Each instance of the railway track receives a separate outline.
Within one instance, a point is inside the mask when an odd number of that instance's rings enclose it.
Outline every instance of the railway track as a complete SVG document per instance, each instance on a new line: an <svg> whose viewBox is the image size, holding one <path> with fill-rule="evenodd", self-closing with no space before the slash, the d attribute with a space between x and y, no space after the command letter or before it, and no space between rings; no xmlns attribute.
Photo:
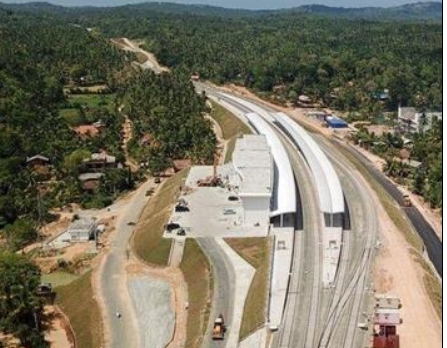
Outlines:
<svg viewBox="0 0 447 348"><path fill-rule="evenodd" d="M352 219L352 229L343 232L343 245L336 279L332 289L323 289L322 274L322 237L324 221L318 206L318 200L309 170L297 148L288 141L287 135L270 123L277 132L286 148L290 159L303 204L303 215L304 231L297 230L294 245L295 249L283 322L278 334L274 335L272 347L303 348L354 348L363 343L364 335L358 334L358 324L363 307L369 269L374 253L374 247L377 231L377 220L371 199L364 189L364 185L352 174L353 170L341 156L332 154L332 149L323 141L326 154L337 169L339 176L343 177L343 188L346 192ZM256 103L252 110L246 103L240 103L221 94L215 94L222 100L244 113L256 112L263 107L266 113L275 111Z"/></svg>
<svg viewBox="0 0 447 348"><path fill-rule="evenodd" d="M296 180L300 189L300 193L303 203L303 217L304 231L298 231L297 241L295 245L296 251L294 257L287 302L283 320L284 324L278 335L275 339L274 346L283 347L306 347L310 344L314 344L317 337L318 327L318 319L321 301L322 288L321 271L321 226L322 220L319 214L316 195L309 183L311 177L308 168L304 165L305 161L291 145L284 141L287 150L290 157ZM305 324L297 331L297 322Z"/></svg>
<svg viewBox="0 0 447 348"><path fill-rule="evenodd" d="M374 255L374 246L378 230L377 216L370 195L364 190L363 185L353 173L356 171L351 168L339 157L333 154L329 147L324 146L327 155L332 161L342 177L344 177L343 184L345 192L350 196L352 222L353 230L345 233L345 242L342 260L349 254L351 259L349 263L351 266L349 270L341 262L337 281L338 285L333 297L328 317L323 327L318 347L333 348L343 347L348 348L357 347L362 335L357 334L360 315L362 311L370 266ZM352 247L347 247L347 241Z"/></svg>

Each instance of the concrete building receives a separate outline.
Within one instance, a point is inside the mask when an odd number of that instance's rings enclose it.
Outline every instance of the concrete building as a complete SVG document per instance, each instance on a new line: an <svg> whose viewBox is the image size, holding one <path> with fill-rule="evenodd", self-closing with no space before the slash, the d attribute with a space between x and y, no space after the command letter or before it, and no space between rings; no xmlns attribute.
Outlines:
<svg viewBox="0 0 447 348"><path fill-rule="evenodd" d="M276 227L290 227L295 226L296 208L296 191L295 180L288 155L278 136L269 124L275 120L270 113L260 110L264 113L260 114L254 113L249 113L245 115L248 121L250 126L260 134L264 135L269 146L273 160L273 169L272 173L273 179L273 193L270 208L270 222Z"/></svg>
<svg viewBox="0 0 447 348"><path fill-rule="evenodd" d="M398 127L401 132L406 133L414 133L425 132L431 128L435 120L442 120L442 112L417 112L415 108L411 107L398 107Z"/></svg>
<svg viewBox="0 0 447 348"><path fill-rule="evenodd" d="M244 210L244 226L267 226L269 223L269 214L273 188L273 162L269 147L265 136L261 135L246 135L242 138L237 140L233 156L234 175L230 179L235 190L242 202Z"/></svg>
<svg viewBox="0 0 447 348"><path fill-rule="evenodd" d="M95 233L97 228L96 220L89 218L81 218L76 220L70 225L66 231L69 234L71 242L84 242L94 238Z"/></svg>

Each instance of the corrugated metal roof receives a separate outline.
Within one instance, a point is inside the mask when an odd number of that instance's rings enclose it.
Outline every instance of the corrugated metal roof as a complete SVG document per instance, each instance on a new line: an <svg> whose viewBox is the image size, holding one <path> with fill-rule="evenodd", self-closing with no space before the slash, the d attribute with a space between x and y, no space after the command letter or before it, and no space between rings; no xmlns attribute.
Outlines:
<svg viewBox="0 0 447 348"><path fill-rule="evenodd" d="M331 214L344 213L344 199L342 187L338 176L329 160L315 141L302 127L283 113L275 113L276 119L289 133L294 139L296 144L303 153L314 177L316 182L320 206L322 211Z"/></svg>
<svg viewBox="0 0 447 348"><path fill-rule="evenodd" d="M289 158L280 140L274 131L262 117L255 113L249 113L245 115L249 121L258 132L266 136L267 142L270 147L276 169L275 172L277 176L274 181L274 204L271 210L270 216L276 216L288 213L296 213L296 191L295 182L292 169L290 163Z"/></svg>

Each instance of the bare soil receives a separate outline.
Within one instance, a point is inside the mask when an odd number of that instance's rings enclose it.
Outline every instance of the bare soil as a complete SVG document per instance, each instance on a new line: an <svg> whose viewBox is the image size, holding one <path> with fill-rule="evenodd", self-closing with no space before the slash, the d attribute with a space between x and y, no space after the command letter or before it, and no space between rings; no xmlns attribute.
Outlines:
<svg viewBox="0 0 447 348"><path fill-rule="evenodd" d="M45 308L45 314L51 321L48 330L46 331L45 338L50 344L50 348L74 348L75 346L73 333L67 318L63 314L57 306L53 306L47 305Z"/></svg>
<svg viewBox="0 0 447 348"><path fill-rule="evenodd" d="M285 107L270 103L260 98L245 88L231 84L229 84L221 89L243 96L249 97L277 110L287 113L288 115L302 123L309 128L326 136L330 137L335 136L341 138L343 138L349 130L334 130L329 128L323 127L319 121L314 118L306 116L306 112L313 110L306 108L299 108ZM407 189L403 187L400 187L401 190L409 195L413 203L420 211L431 225L441 240L442 242L442 217L438 209L431 208L428 203L424 202L422 197L412 193ZM385 161L381 158L360 147L350 144L354 147L369 159L378 169L382 170ZM332 113L331 109L326 108L324 111ZM380 130L376 129L377 133Z"/></svg>
<svg viewBox="0 0 447 348"><path fill-rule="evenodd" d="M407 243L401 234L393 224L376 197L382 234L381 239L382 245L376 258L374 268L374 284L376 292L393 294L399 296L403 305L400 313L404 323L398 327L402 348L441 347L442 343L442 325L427 294L423 280L424 272L421 267L416 265Z"/></svg>
<svg viewBox="0 0 447 348"><path fill-rule="evenodd" d="M401 348L442 347L442 325L430 300L424 282L424 269L415 261L403 236L390 219L377 197L375 197L382 231L381 240L383 244L376 258L373 273L376 292L390 293L399 296L403 304L401 315L403 319L403 324L399 326L398 331L401 341ZM294 108L286 108L266 102L244 88L230 85L226 87L229 91L238 93L244 96L248 96L273 108L285 112L293 118L298 120L307 127L328 137L336 136L343 138L344 134L321 126L318 120L305 116L308 109ZM431 224L442 241L442 218L437 210L430 209L427 204L422 202L422 198L408 192L414 204ZM361 148L356 148L366 156L381 170L384 162L380 157L376 156Z"/></svg>

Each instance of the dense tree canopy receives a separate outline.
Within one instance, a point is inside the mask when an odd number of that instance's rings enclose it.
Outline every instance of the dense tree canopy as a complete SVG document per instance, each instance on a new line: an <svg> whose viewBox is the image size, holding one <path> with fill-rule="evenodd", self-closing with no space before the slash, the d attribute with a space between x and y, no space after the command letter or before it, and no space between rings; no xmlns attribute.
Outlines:
<svg viewBox="0 0 447 348"><path fill-rule="evenodd" d="M0 228L9 225L5 230L9 246L14 250L35 239L37 223L30 225L30 221L42 221L47 219L46 211L57 203L62 204L78 199L80 194L66 195L61 194L62 185L56 190L50 190L45 197L39 187L39 183L48 181L53 186L60 180L76 177L78 171L66 166L66 158L75 151L88 150L92 152L106 149L112 154L119 156L122 151L119 146L121 119L115 112L100 107L88 109L82 105L78 106L87 119L101 120L108 129L95 139L77 137L70 124L60 113L60 108L71 107L70 102L63 90L64 86L74 84L114 84L116 75L124 68L126 56L115 48L104 39L80 27L64 22L52 17L40 17L0 10ZM33 171L27 163L27 159L39 154L49 159L49 166L46 171ZM24 218L21 222L17 220L18 216ZM80 192L78 183L76 187Z"/></svg>
<svg viewBox="0 0 447 348"><path fill-rule="evenodd" d="M146 39L146 48L155 53L161 62L167 66L191 72L199 72L202 77L217 82L236 82L259 91L271 94L276 86L285 86L275 91L278 101L292 101L292 95L308 94L312 99L343 110L364 107L377 102L375 95L387 88L389 92L386 108L395 109L399 103L438 110L442 105L442 24L438 23L412 22L389 22L321 17L290 12L252 16L221 17L186 14L164 15L158 13L144 12L137 14L124 7L98 13L93 12L73 19L85 26L94 25L105 34L113 37L122 36Z"/></svg>
<svg viewBox="0 0 447 348"><path fill-rule="evenodd" d="M25 347L36 348L47 347L42 331L41 322L42 307L39 299L37 295L37 290L40 283L40 270L24 256L20 256L16 254L0 250L0 331L4 333L12 334L20 339L21 344Z"/></svg>
<svg viewBox="0 0 447 348"><path fill-rule="evenodd" d="M202 117L205 110L205 99L196 93L188 77L175 73L165 73L157 75L148 70L132 77L126 82L124 98L126 109L133 124L134 132L134 137L130 145L134 156L141 161L148 159L149 168L155 173L162 171L171 165L174 159L188 158L197 163L208 163L212 162L215 150L215 137L209 122ZM146 138L147 142L141 143Z"/></svg>

